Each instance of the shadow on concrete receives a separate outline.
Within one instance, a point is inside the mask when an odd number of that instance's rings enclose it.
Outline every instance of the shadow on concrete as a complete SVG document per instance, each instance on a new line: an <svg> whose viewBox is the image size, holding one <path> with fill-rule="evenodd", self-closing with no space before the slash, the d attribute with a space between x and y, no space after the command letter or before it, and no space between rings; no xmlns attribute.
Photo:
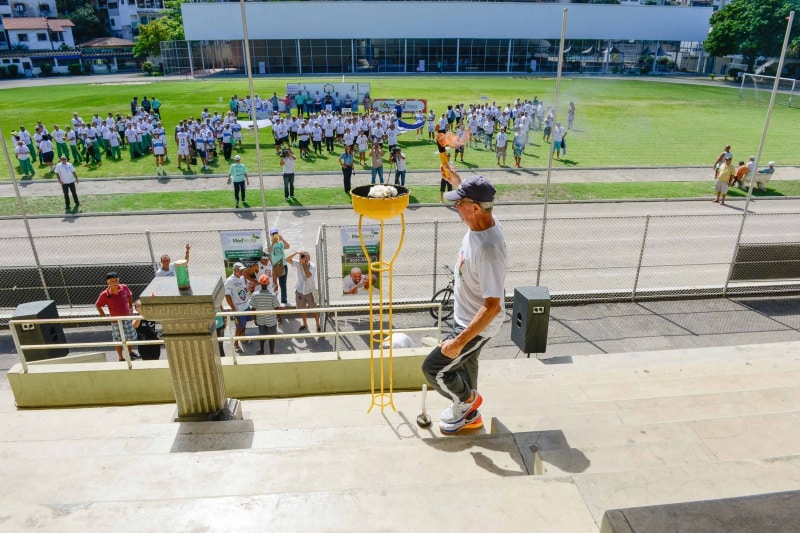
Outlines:
<svg viewBox="0 0 800 533"><path fill-rule="evenodd" d="M542 460L542 454L546 454L546 461L562 472L573 473L580 473L586 471L591 463L584 453L579 450L570 446L562 430L553 430L522 432L513 432L497 418L491 418L492 433L500 435L510 435L516 444L528 475L541 475L548 472L543 471Z"/></svg>
<svg viewBox="0 0 800 533"><path fill-rule="evenodd" d="M251 449L254 438L254 425L252 420L234 420L222 422L181 422L169 453L192 453L208 451Z"/></svg>
<svg viewBox="0 0 800 533"><path fill-rule="evenodd" d="M455 435L447 435L441 434L433 438L424 438L422 442L439 451L450 453L458 453L469 452L476 466L499 477L513 477L529 475L523 459L517 450L512 435L503 435L487 434L483 428L478 430L464 430ZM509 469L496 464L493 459L484 453L481 449L497 452L508 452L514 461L518 465L518 469Z"/></svg>

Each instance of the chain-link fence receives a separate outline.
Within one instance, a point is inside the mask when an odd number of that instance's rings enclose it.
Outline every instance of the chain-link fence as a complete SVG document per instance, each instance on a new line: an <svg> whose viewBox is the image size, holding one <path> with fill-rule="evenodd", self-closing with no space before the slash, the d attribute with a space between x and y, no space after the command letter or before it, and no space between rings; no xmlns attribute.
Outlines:
<svg viewBox="0 0 800 533"><path fill-rule="evenodd" d="M508 251L507 298L512 298L515 286L547 285L554 300L571 302L711 295L793 292L800 289L800 214L749 214L739 243L737 239L741 218L735 215L701 215L548 219L542 240L542 219L502 219ZM223 254L218 231L157 231L140 233L35 236L33 244L26 238L7 238L0 240L4 253L0 258L0 304L6 318L19 303L48 298L55 300L60 307L93 305L93 299L105 285L104 272L115 268L123 279L151 272L161 255L167 253L175 260L183 257L186 242L192 244L190 264L192 275L224 275ZM427 301L450 281L455 259L466 228L461 221L406 223L402 246L393 267L393 300L406 303ZM321 226L317 239L318 279L322 305L339 306L368 303L368 295L343 296L342 240L340 226ZM383 261L389 261L401 242L401 225L394 221L384 224ZM33 246L37 252L42 269L35 268ZM131 288L143 289L148 282L146 278Z"/></svg>

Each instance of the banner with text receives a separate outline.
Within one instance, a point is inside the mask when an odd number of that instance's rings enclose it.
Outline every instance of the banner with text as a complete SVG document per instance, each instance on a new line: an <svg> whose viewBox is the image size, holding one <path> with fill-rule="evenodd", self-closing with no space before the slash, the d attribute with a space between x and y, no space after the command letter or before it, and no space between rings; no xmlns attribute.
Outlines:
<svg viewBox="0 0 800 533"><path fill-rule="evenodd" d="M219 231L224 261L225 276L228 277L232 272L232 267L234 263L239 262L243 263L246 268L251 266L261 259L264 241L263 230L257 230L225 231Z"/></svg>

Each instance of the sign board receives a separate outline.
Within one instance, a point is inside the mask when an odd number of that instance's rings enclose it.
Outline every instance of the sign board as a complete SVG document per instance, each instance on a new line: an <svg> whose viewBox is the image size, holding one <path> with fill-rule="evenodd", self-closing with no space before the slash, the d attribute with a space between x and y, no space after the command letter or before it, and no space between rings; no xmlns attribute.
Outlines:
<svg viewBox="0 0 800 533"><path fill-rule="evenodd" d="M362 231L365 245L369 258L365 258L358 232L358 226L344 226L340 227L342 250L342 295L361 295L368 294L369 290L380 285L380 276L376 275L375 279L369 280L369 262L378 262L380 243L380 227L376 225L362 225Z"/></svg>
<svg viewBox="0 0 800 533"><path fill-rule="evenodd" d="M243 263L246 268L256 263L262 256L264 240L263 235L263 230L256 229L254 230L220 231L221 246L223 251L225 275L227 278L232 272L232 267L234 263L239 262Z"/></svg>

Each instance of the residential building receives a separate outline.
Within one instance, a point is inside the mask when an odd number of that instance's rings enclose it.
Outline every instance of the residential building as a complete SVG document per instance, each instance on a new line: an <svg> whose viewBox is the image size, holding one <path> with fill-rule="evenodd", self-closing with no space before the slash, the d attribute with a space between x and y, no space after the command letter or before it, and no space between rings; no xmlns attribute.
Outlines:
<svg viewBox="0 0 800 533"><path fill-rule="evenodd" d="M149 22L162 16L164 11L164 0L95 0L96 6L113 36L133 41L138 34L138 26Z"/></svg>

